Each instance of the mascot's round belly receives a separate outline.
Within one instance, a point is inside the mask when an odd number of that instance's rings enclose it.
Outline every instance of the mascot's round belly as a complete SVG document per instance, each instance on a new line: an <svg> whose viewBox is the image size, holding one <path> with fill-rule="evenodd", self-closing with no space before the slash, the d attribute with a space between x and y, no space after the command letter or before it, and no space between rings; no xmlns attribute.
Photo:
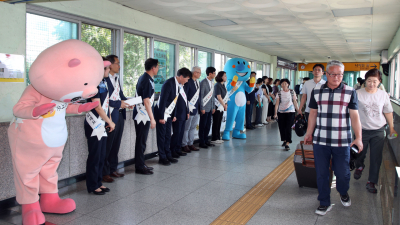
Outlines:
<svg viewBox="0 0 400 225"><path fill-rule="evenodd" d="M63 146L66 142L68 137L68 133L65 119L66 111L68 104L62 103L55 101L51 101L57 105L54 110L54 114L52 113L48 116L44 116L42 125L41 129L42 139L48 147L58 147Z"/></svg>
<svg viewBox="0 0 400 225"><path fill-rule="evenodd" d="M245 105L246 103L246 97L244 93L242 92L238 92L235 97L235 104L239 107L241 107Z"/></svg>

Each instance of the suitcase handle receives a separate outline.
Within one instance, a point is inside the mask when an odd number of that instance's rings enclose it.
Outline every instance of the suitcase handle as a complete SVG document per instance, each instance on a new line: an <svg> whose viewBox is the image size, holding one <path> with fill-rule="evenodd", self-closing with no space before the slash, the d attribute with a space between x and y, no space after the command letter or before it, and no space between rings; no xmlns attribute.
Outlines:
<svg viewBox="0 0 400 225"><path fill-rule="evenodd" d="M302 154L302 164L305 165L306 165L305 160L304 148L303 147L304 142L302 141L300 142Z"/></svg>

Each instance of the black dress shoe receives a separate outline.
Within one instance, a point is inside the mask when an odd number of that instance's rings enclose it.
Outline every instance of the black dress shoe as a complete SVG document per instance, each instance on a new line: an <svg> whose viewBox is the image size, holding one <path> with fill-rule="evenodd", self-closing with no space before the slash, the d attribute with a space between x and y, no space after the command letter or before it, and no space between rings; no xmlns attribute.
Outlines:
<svg viewBox="0 0 400 225"><path fill-rule="evenodd" d="M158 163L162 165L167 166L171 165L170 161L166 159L159 159L159 162Z"/></svg>
<svg viewBox="0 0 400 225"><path fill-rule="evenodd" d="M286 144L285 140L281 146L284 147Z"/></svg>
<svg viewBox="0 0 400 225"><path fill-rule="evenodd" d="M138 174L149 175L153 174L153 172L145 168L141 168L143 169L136 169L135 172L136 173Z"/></svg>
<svg viewBox="0 0 400 225"><path fill-rule="evenodd" d="M101 187L99 188L103 191L101 192L110 192L110 189L108 188L101 188Z"/></svg>
<svg viewBox="0 0 400 225"><path fill-rule="evenodd" d="M209 143L211 142L207 142L206 145L212 147L216 145Z"/></svg>
<svg viewBox="0 0 400 225"><path fill-rule="evenodd" d="M153 170L155 168L151 167L148 167L145 163L144 167L149 170Z"/></svg>
<svg viewBox="0 0 400 225"><path fill-rule="evenodd" d="M186 153L180 152L176 153L180 156L186 156L188 154Z"/></svg>
<svg viewBox="0 0 400 225"><path fill-rule="evenodd" d="M171 158L167 158L170 163L176 163L179 161L177 159Z"/></svg>
<svg viewBox="0 0 400 225"><path fill-rule="evenodd" d="M171 153L171 156L174 158L180 158L180 155L176 153Z"/></svg>
<svg viewBox="0 0 400 225"><path fill-rule="evenodd" d="M96 195L105 195L105 192L103 191L98 191L100 192L95 191L91 192Z"/></svg>
<svg viewBox="0 0 400 225"><path fill-rule="evenodd" d="M199 144L199 147L202 148L207 148L209 147L205 144Z"/></svg>

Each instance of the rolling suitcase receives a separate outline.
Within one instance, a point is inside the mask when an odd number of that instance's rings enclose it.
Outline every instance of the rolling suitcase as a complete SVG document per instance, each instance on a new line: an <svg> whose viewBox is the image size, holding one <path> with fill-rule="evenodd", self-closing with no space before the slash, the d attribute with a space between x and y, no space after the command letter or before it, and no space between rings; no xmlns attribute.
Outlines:
<svg viewBox="0 0 400 225"><path fill-rule="evenodd" d="M297 146L295 153L294 159L294 163L296 175L299 187L304 187L317 188L317 183L315 165L314 160L313 145L304 145L304 141L301 141ZM330 184L332 184L332 176L333 174L331 168L330 169Z"/></svg>

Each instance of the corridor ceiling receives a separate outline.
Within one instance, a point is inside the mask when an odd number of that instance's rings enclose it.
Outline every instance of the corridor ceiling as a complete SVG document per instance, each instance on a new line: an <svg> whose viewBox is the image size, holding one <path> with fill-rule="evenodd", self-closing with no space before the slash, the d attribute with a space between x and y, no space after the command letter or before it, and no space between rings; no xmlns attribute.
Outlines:
<svg viewBox="0 0 400 225"><path fill-rule="evenodd" d="M296 62L324 62L328 61L328 57L346 62L375 62L380 60L380 51L388 48L400 25L400 0L109 0L151 15L189 27L271 55L275 55ZM200 21L228 19L237 24L232 25L213 27ZM372 11L372 15L354 15L360 10L366 12ZM345 13L351 16L340 16L339 13Z"/></svg>

